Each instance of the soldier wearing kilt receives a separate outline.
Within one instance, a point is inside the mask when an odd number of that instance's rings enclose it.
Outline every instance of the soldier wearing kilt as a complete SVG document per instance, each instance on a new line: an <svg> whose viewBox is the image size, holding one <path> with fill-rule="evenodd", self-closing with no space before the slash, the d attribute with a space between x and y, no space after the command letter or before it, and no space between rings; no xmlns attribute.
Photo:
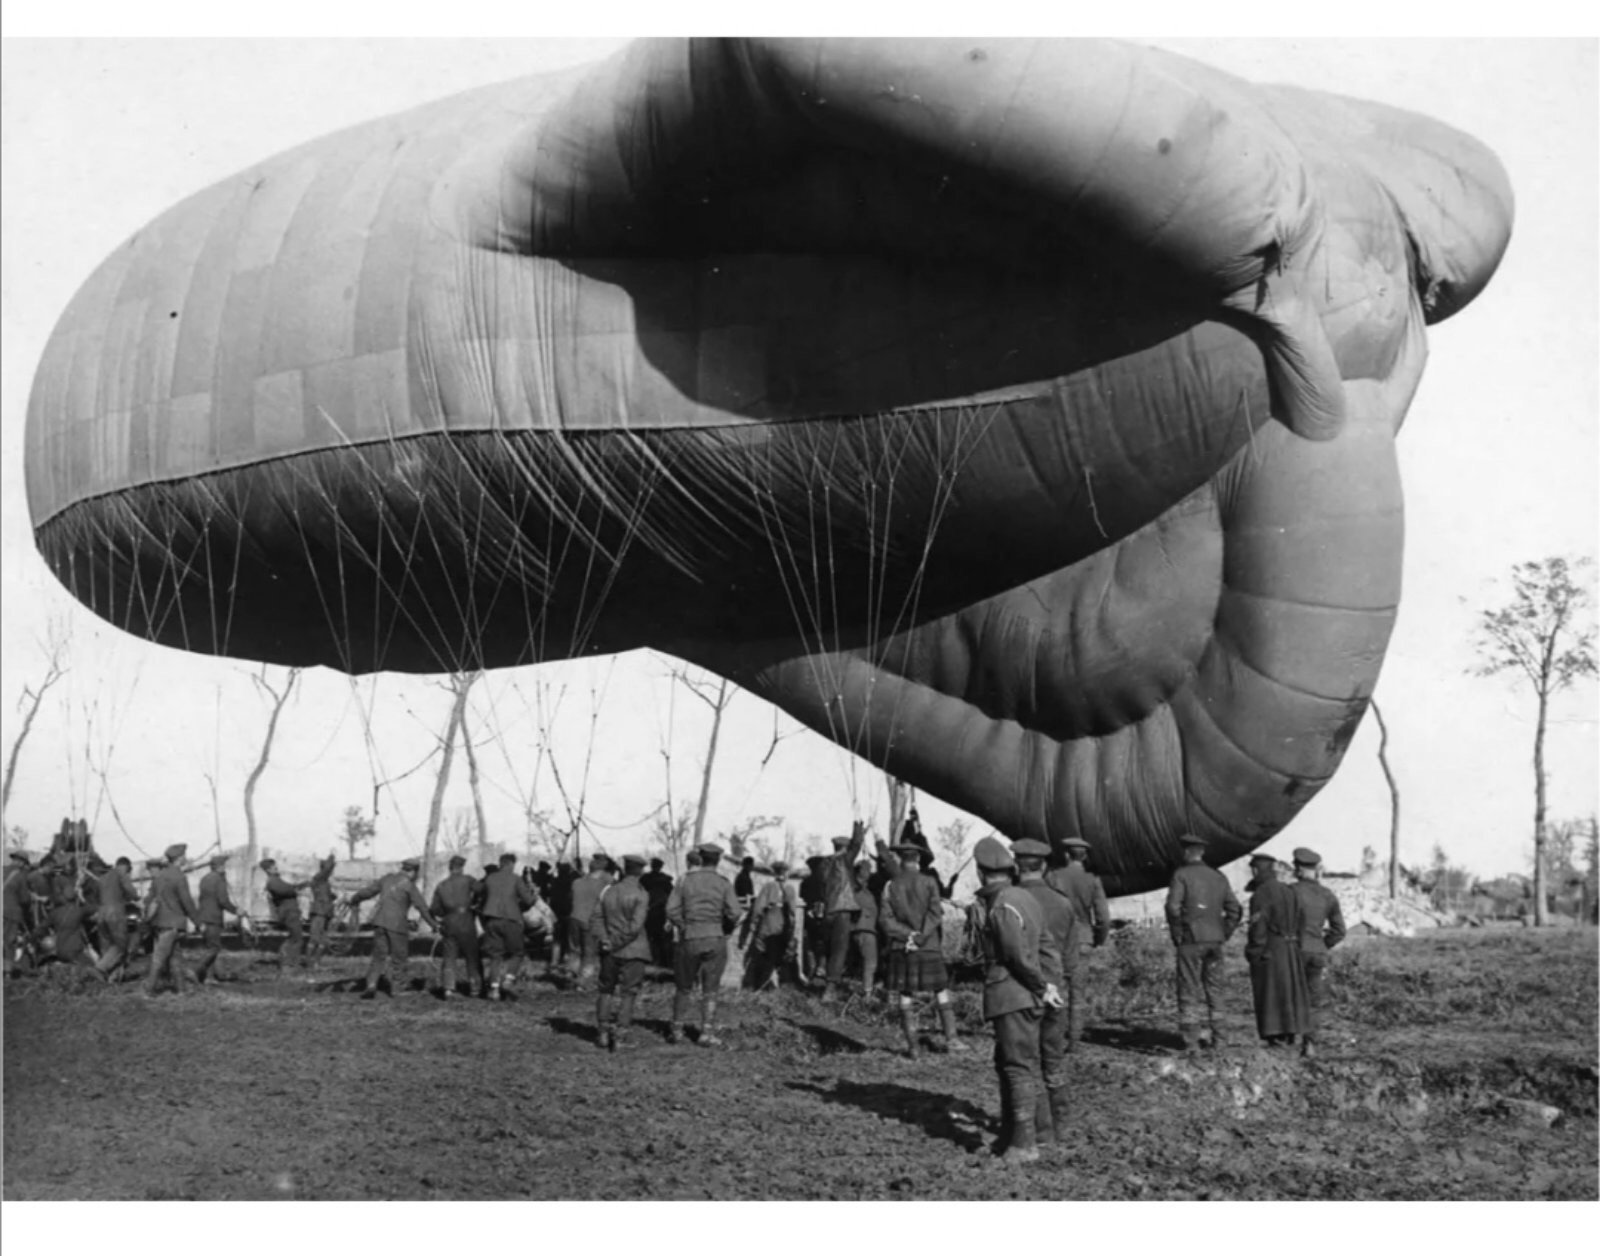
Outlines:
<svg viewBox="0 0 1600 1256"><path fill-rule="evenodd" d="M931 993L937 1008L946 1050L968 1050L958 1036L942 947L943 908L937 880L920 869L921 846L903 842L890 848L901 862L883 892L880 922L889 946L888 988L900 995L900 1020L910 1058L917 1055L916 995Z"/></svg>

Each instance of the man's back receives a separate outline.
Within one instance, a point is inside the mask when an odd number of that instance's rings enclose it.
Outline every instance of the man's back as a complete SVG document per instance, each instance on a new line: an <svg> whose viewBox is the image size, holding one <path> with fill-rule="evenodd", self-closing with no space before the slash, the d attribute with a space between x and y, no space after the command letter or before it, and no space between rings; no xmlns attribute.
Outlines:
<svg viewBox="0 0 1600 1256"><path fill-rule="evenodd" d="M200 923L205 924L224 924L224 912L233 908L225 874L219 871L209 873L200 880L198 902Z"/></svg>
<svg viewBox="0 0 1600 1256"><path fill-rule="evenodd" d="M1109 932L1110 923L1108 900L1100 880L1080 862L1074 861L1063 868L1055 869L1046 874L1046 881L1071 899L1077 923L1077 931L1080 942L1088 934L1096 943L1103 941Z"/></svg>
<svg viewBox="0 0 1600 1256"><path fill-rule="evenodd" d="M525 908L533 905L533 896L522 880L513 869L502 868L484 878L483 887L484 898L481 913L487 919L503 919L520 920Z"/></svg>
<svg viewBox="0 0 1600 1256"><path fill-rule="evenodd" d="M1063 970L1068 947L1074 945L1077 929L1076 911L1071 899L1041 877L1022 880L1020 888L1032 895L1040 909L1042 928L1054 942L1054 947L1041 949L1041 965L1048 981L1059 983L1063 980Z"/></svg>
<svg viewBox="0 0 1600 1256"><path fill-rule="evenodd" d="M170 866L157 874L152 885L155 902L155 924L158 929L182 928L186 921L196 918L198 914L189 887L187 878L180 866Z"/></svg>
<svg viewBox="0 0 1600 1256"><path fill-rule="evenodd" d="M672 892L668 908L669 915L683 930L685 938L720 937L729 931L740 915L740 909L730 883L717 870L698 867L686 873Z"/></svg>
<svg viewBox="0 0 1600 1256"><path fill-rule="evenodd" d="M442 917L456 916L470 911L478 886L474 879L460 871L450 874L436 886L433 898L433 911Z"/></svg>
<svg viewBox="0 0 1600 1256"><path fill-rule="evenodd" d="M1203 863L1184 863L1174 873L1166 903L1166 917L1177 943L1220 943L1225 942L1242 915L1242 910L1225 876Z"/></svg>
<svg viewBox="0 0 1600 1256"><path fill-rule="evenodd" d="M1315 881L1301 879L1292 886L1301 911L1301 940L1303 950L1313 953L1321 953L1340 943L1346 935L1341 909L1336 895L1325 886Z"/></svg>

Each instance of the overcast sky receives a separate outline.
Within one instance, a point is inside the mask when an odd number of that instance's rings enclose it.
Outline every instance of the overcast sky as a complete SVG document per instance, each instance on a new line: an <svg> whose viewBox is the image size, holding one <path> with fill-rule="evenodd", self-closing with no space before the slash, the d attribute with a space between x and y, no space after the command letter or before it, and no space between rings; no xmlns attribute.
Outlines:
<svg viewBox="0 0 1600 1256"><path fill-rule="evenodd" d="M32 549L20 454L27 393L45 340L73 291L114 247L174 201L277 151L341 126L490 81L596 58L617 41L498 41L7 41L3 56L3 353L0 357L0 665L0 750L9 751L20 729L19 696L44 671L39 642L53 616L71 626L71 671L46 702L24 748L6 820L44 841L65 814L86 814L107 854L245 837L240 795L267 719L244 664L184 654L124 637L68 598ZM1408 518L1404 601L1377 695L1390 725L1391 756L1402 789L1404 858L1423 863L1435 843L1481 874L1525 869L1532 817L1532 697L1511 683L1468 677L1475 611L1501 598L1511 563L1553 554L1594 555L1597 523L1597 97L1595 41L1150 40L1248 77L1336 90L1430 113L1486 141L1506 164L1518 199L1516 231L1501 271L1477 304L1430 333L1431 359L1399 444ZM643 847L646 818L666 795L663 745L672 751L674 797L693 796L707 724L704 708L669 684L660 656L641 655L491 675L473 705L492 840L518 840L528 805L563 814L562 796L535 748L548 737L570 797L585 787L586 811L613 852ZM265 842L284 849L328 850L346 804L372 805L374 782L397 776L427 757L449 698L428 680L387 676L357 683L321 670L306 676L257 797ZM784 738L762 767L775 727L774 709L745 694L731 707L711 800L712 831L753 813L783 816L805 845L886 804L880 777L809 732ZM1389 804L1369 716L1336 779L1267 850L1318 847L1335 868L1355 867L1364 845L1387 846ZM1596 809L1596 696L1592 685L1556 703L1548 747L1553 817L1586 816ZM431 763L382 793L377 854L392 859L419 849L433 779ZM458 769L446 810L469 806L465 773ZM951 808L922 799L930 829L955 818Z"/></svg>

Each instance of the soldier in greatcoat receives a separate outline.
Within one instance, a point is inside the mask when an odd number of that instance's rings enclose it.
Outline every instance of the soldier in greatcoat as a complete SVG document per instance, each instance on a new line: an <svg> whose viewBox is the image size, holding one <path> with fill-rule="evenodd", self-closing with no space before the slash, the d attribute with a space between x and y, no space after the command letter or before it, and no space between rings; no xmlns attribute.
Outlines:
<svg viewBox="0 0 1600 1256"><path fill-rule="evenodd" d="M1278 878L1276 858L1259 853L1250 860L1252 874L1246 954L1249 963L1256 1024L1259 1036L1271 1046L1292 1044L1296 1035L1304 1034L1309 1027L1310 1003L1300 951L1301 913L1297 894Z"/></svg>
<svg viewBox="0 0 1600 1256"><path fill-rule="evenodd" d="M1302 1053L1308 1057L1315 1056L1318 1025L1325 998L1324 977L1331 951L1345 939L1346 929L1338 898L1320 882L1321 858L1316 852L1304 847L1295 849L1292 856L1296 881L1292 887L1299 902L1302 916L1300 942L1310 1007L1308 1025L1302 1037Z"/></svg>
<svg viewBox="0 0 1600 1256"><path fill-rule="evenodd" d="M244 914L232 899L224 870L228 861L227 855L219 854L212 857L209 862L210 871L200 881L198 906L199 924L204 946L202 957L195 974L197 982L203 984L216 966L222 950L225 913L233 913L236 917Z"/></svg>
<svg viewBox="0 0 1600 1256"><path fill-rule="evenodd" d="M199 925L198 909L193 899L182 863L187 844L170 845L164 852L165 863L152 882L149 912L156 936L144 992L149 997L155 997L162 976L169 973L175 992L183 993L187 974L178 951L180 939L189 922Z"/></svg>

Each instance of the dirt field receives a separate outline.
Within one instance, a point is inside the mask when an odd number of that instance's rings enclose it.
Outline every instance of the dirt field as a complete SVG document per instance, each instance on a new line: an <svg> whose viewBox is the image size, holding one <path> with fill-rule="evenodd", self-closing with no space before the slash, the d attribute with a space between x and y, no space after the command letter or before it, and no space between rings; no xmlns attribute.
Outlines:
<svg viewBox="0 0 1600 1256"><path fill-rule="evenodd" d="M1070 1140L1030 1170L1003 1171L985 1151L997 1121L997 1091L973 988L960 991L962 1019L976 1050L909 1063L891 1053L899 1037L881 1008L857 1000L831 1010L792 990L728 1000L723 1049L668 1045L663 1037L671 985L652 982L641 1002L640 1048L612 1056L594 1046L592 999L535 982L515 1004L437 1000L423 993L366 1003L349 989L363 962L344 958L314 981L279 980L271 963L249 953L225 957L237 980L183 998L82 984L58 969L8 984L4 1008L4 1195L9 1199L1461 1199L1596 1199L1596 934L1578 929L1448 931L1411 941L1355 938L1337 952L1325 1059L1312 1062L1245 1044L1190 1061L1176 1052L1168 950L1161 935L1126 929L1092 958L1096 1018L1074 1066L1078 1122ZM1253 1045L1247 981L1237 938L1229 951L1234 1040ZM1523 1100L1561 1109L1551 1126Z"/></svg>

